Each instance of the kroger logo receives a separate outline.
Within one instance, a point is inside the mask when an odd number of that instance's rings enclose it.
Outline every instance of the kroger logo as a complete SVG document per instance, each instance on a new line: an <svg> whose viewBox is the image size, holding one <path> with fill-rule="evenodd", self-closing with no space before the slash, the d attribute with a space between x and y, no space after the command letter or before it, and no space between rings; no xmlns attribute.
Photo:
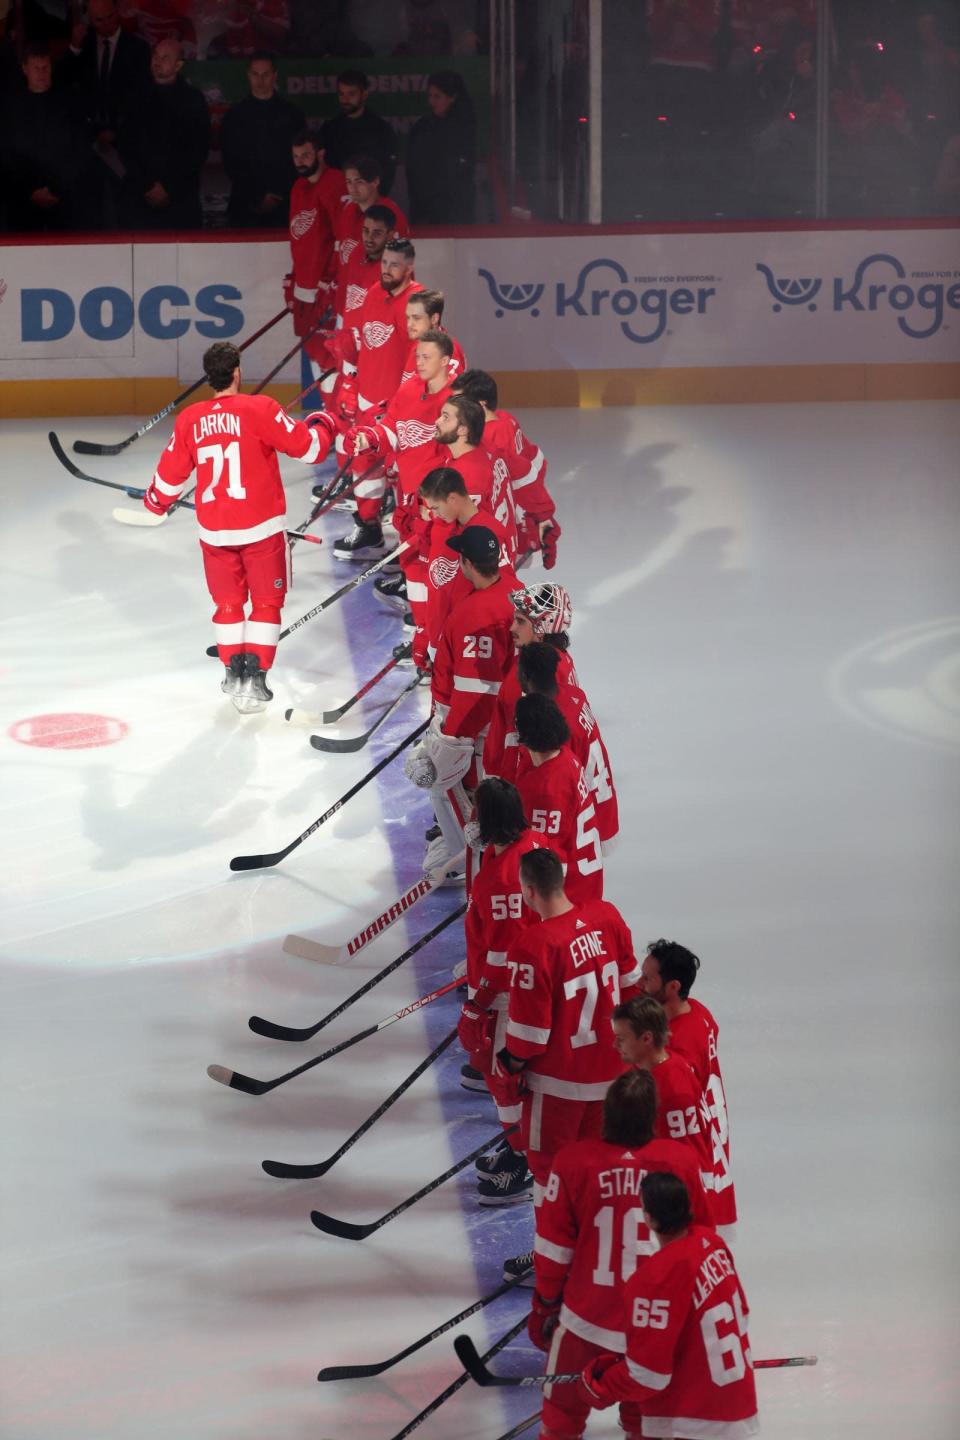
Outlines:
<svg viewBox="0 0 960 1440"><path fill-rule="evenodd" d="M128 291L115 286L100 286L86 292L77 303L66 291L56 288L22 288L21 293L21 340L25 342L50 342L64 339L77 326L94 341L114 341L124 338L132 330L136 318L141 332L153 338L168 339L183 336L192 325L200 335L215 339L225 339L238 333L244 325L243 310L226 302L243 300L241 292L233 285L205 285L197 291L192 304L200 318L192 320L177 312L191 307L191 297L177 285L158 285L146 290L136 304Z"/></svg>
<svg viewBox="0 0 960 1440"><path fill-rule="evenodd" d="M879 251L861 260L850 283L842 277L835 277L828 293L834 314L849 309L855 312L893 311L897 316L897 323L902 332L911 338L926 339L938 333L943 326L947 309L960 310L960 282L947 285L938 280L933 282L908 283L906 269L897 258ZM757 263L756 268L763 276L774 303L772 309L777 313L788 307L806 306L811 313L818 308L815 298L819 295L825 283L821 278L782 279L765 264ZM927 311L930 320L922 320L916 311Z"/></svg>
<svg viewBox="0 0 960 1440"><path fill-rule="evenodd" d="M665 334L670 317L705 313L709 298L716 294L716 289L697 284L699 280L713 277L681 277L677 280L653 285L631 277L620 263L603 257L583 265L573 287L558 281L549 297L557 318L613 315L620 320L620 329L626 338L637 344L650 344ZM544 283L499 283L488 269L478 268L478 275L485 281L496 308L496 317L526 311L535 318L541 314L540 304L548 290Z"/></svg>

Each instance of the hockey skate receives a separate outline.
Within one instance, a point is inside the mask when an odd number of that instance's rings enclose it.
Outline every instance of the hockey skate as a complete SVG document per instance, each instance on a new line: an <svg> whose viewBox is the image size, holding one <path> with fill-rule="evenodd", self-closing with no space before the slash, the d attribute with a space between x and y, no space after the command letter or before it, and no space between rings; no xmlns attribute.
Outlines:
<svg viewBox="0 0 960 1440"><path fill-rule="evenodd" d="M362 523L358 513L354 511L354 530L347 536L335 541L333 551L335 557L342 560L378 560L388 553L380 524L376 522L369 524Z"/></svg>
<svg viewBox="0 0 960 1440"><path fill-rule="evenodd" d="M525 1155L510 1150L507 1161L480 1181L477 1187L479 1205L487 1206L502 1206L533 1201L533 1177L528 1169Z"/></svg>
<svg viewBox="0 0 960 1440"><path fill-rule="evenodd" d="M474 1168L481 1176L485 1178L501 1170L512 1166L514 1152L505 1137L493 1151L480 1156L476 1162Z"/></svg>
<svg viewBox="0 0 960 1440"><path fill-rule="evenodd" d="M245 657L244 653L233 654L229 665L225 669L224 678L221 682L221 690L231 698L239 692L243 680L245 668Z"/></svg>
<svg viewBox="0 0 960 1440"><path fill-rule="evenodd" d="M468 1063L461 1066L460 1073L460 1087L469 1091L489 1095L489 1091L483 1076L481 1072Z"/></svg>
<svg viewBox="0 0 960 1440"><path fill-rule="evenodd" d="M402 614L408 607L406 591L406 582L401 573L392 577L380 579L374 582L374 592L378 599L386 606Z"/></svg>
<svg viewBox="0 0 960 1440"><path fill-rule="evenodd" d="M532 1251L524 1254L506 1259L503 1265L503 1280L508 1281L519 1279L520 1288L535 1288L534 1263L534 1255Z"/></svg>
<svg viewBox="0 0 960 1440"><path fill-rule="evenodd" d="M266 681L266 673L260 666L259 659L255 654L246 653L243 658L245 661L243 678L238 691L231 698L237 711L242 714L258 713L264 710L268 702L273 699L273 693L268 687Z"/></svg>

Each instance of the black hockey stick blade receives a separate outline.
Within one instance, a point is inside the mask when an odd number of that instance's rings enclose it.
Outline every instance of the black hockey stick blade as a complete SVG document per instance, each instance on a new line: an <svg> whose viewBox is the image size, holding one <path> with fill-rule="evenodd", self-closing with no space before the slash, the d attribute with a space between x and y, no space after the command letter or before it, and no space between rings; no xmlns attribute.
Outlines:
<svg viewBox="0 0 960 1440"><path fill-rule="evenodd" d="M444 1403L467 1384L469 1380L468 1373L464 1372L459 1375L422 1410L389 1440L404 1440ZM502 1350L526 1327L528 1318L525 1312L484 1354L483 1360L487 1361Z"/></svg>
<svg viewBox="0 0 960 1440"><path fill-rule="evenodd" d="M335 723L383 678L405 658L409 657L412 653L412 643L408 643L402 647L400 653L394 656L358 691L347 701L342 705L332 710L324 711L322 715L321 723L326 725Z"/></svg>
<svg viewBox="0 0 960 1440"><path fill-rule="evenodd" d="M261 1080L216 1064L207 1067L207 1073L210 1078L226 1086L254 1095L261 1095L268 1092L376 1033L381 1028L380 1024L375 1024L362 1031L297 1067L291 1071L270 1080Z"/></svg>
<svg viewBox="0 0 960 1440"><path fill-rule="evenodd" d="M473 1303L390 1358L373 1364L338 1366L324 1368L318 1374L317 1379L322 1382L347 1379L371 1378L384 1372L457 1326L518 1285L522 1277L517 1277L504 1283L488 1294Z"/></svg>
<svg viewBox="0 0 960 1440"><path fill-rule="evenodd" d="M308 838L328 820L334 816L356 793L373 779L407 747L426 730L430 720L425 720L386 755L336 802L304 831L284 848L270 854L238 856L230 859L229 868L233 871L248 871L275 866Z"/></svg>
<svg viewBox="0 0 960 1440"><path fill-rule="evenodd" d="M363 1240L464 1169L483 1153L501 1140L506 1132L501 1129L447 1170L377 1220L363 1225L344 1221L316 1210L311 1211L311 1222L324 1233L351 1240Z"/></svg>
<svg viewBox="0 0 960 1440"><path fill-rule="evenodd" d="M376 1122L439 1057L450 1045L456 1036L455 1028L440 1043L405 1079L333 1154L324 1161L306 1165L289 1164L267 1160L261 1162L264 1172L274 1178L318 1179L330 1170L338 1161Z"/></svg>
<svg viewBox="0 0 960 1440"><path fill-rule="evenodd" d="M550 1374L531 1376L504 1376L495 1374L487 1368L484 1357L480 1356L469 1336L461 1335L454 1339L454 1348L457 1355L471 1379L481 1387L540 1387L548 1383L572 1383L580 1378L580 1372Z"/></svg>
<svg viewBox="0 0 960 1440"><path fill-rule="evenodd" d="M337 1018L390 974L423 948L445 929L466 912L466 904L462 904L430 929L405 951L355 991L344 1001L311 1026L301 1028L284 1026L256 1016L251 1016L248 1021L249 1029L267 1038L298 1042L308 1040Z"/></svg>
<svg viewBox="0 0 960 1440"><path fill-rule="evenodd" d="M521 1421L502 1436L497 1440L514 1440L532 1427L541 1417L542 1411L538 1410Z"/></svg>
<svg viewBox="0 0 960 1440"><path fill-rule="evenodd" d="M78 468L65 452L61 443L55 432L50 431L47 436L55 456L65 469L75 477L85 481L121 491L133 499L142 499L144 495L144 490L114 482L90 475Z"/></svg>
<svg viewBox="0 0 960 1440"><path fill-rule="evenodd" d="M360 735L349 740L325 737L311 734L310 743L313 748L326 753L355 753L364 747L372 736L408 694L420 684L419 672L399 693L382 712L371 727Z"/></svg>

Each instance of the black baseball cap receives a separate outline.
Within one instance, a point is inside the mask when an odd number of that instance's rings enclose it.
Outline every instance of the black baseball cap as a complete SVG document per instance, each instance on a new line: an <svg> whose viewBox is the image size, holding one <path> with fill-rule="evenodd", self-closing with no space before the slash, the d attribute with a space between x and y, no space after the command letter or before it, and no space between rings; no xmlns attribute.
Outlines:
<svg viewBox="0 0 960 1440"><path fill-rule="evenodd" d="M449 548L475 564L499 559L500 547L497 537L489 528L481 525L470 525L457 534L449 538L446 543Z"/></svg>

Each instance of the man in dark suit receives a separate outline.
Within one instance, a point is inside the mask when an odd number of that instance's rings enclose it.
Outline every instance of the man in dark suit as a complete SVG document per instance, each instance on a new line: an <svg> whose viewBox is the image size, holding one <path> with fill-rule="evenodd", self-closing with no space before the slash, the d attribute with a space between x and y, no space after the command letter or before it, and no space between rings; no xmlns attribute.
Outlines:
<svg viewBox="0 0 960 1440"><path fill-rule="evenodd" d="M150 77L143 91L133 97L128 110L122 112L118 147L126 171L121 202L121 222L136 229L195 229L201 227L200 181L210 142L210 119L204 95L185 82L180 73L183 63L180 42L170 38L159 41L151 52Z"/></svg>
<svg viewBox="0 0 960 1440"><path fill-rule="evenodd" d="M117 0L88 0L88 25L81 22L74 26L69 47L64 58L64 79L74 87L82 116L92 137L102 146L112 145L116 139L119 113L134 92L149 84L150 50L145 40L121 30Z"/></svg>
<svg viewBox="0 0 960 1440"><path fill-rule="evenodd" d="M224 168L232 183L227 215L230 225L242 227L272 226L286 229L288 222L289 194L296 176L291 157L291 145L305 125L303 113L277 93L277 70L271 57L264 52L257 52L250 59L247 70L250 94L227 110L220 129L220 145Z"/></svg>

